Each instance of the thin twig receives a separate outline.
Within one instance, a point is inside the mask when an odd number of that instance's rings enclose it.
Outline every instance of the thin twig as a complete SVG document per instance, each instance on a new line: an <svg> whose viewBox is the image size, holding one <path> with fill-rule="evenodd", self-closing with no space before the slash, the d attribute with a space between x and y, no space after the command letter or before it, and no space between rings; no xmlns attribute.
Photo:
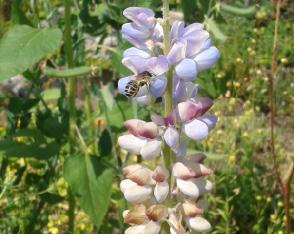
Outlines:
<svg viewBox="0 0 294 234"><path fill-rule="evenodd" d="M283 191L283 185L281 177L278 166L277 159L275 151L275 141L274 128L275 114L274 93L274 82L276 71L276 53L277 45L278 27L280 12L280 0L278 0L276 5L275 24L274 35L274 39L272 51L271 64L271 73L269 85L269 95L270 115L270 121L271 149L271 155L273 160L274 168L274 172L279 186L282 191Z"/></svg>
<svg viewBox="0 0 294 234"><path fill-rule="evenodd" d="M290 204L291 185L291 181L293 176L294 169L293 162L290 166L290 171L285 181L283 181L280 173L276 155L275 150L274 122L275 118L274 90L274 83L276 72L276 54L278 39L278 27L280 15L280 8L281 0L277 0L276 4L275 13L275 20L274 39L272 51L271 64L271 73L269 85L269 99L270 111L271 145L271 155L273 160L274 168L275 175L279 186L284 198L284 209L286 218L285 220L286 234L290 234L291 232Z"/></svg>

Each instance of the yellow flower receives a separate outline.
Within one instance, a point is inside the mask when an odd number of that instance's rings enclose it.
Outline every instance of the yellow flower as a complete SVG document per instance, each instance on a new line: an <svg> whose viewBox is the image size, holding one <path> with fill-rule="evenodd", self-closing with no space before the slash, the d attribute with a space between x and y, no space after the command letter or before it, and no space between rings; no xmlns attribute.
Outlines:
<svg viewBox="0 0 294 234"><path fill-rule="evenodd" d="M244 61L240 58L238 58L240 57L236 58L236 63L239 64L243 64Z"/></svg>
<svg viewBox="0 0 294 234"><path fill-rule="evenodd" d="M228 159L231 163L232 162L236 161L236 156L234 155L230 155Z"/></svg>
<svg viewBox="0 0 294 234"><path fill-rule="evenodd" d="M263 78L264 81L268 81L269 79L269 77L265 76Z"/></svg>
<svg viewBox="0 0 294 234"><path fill-rule="evenodd" d="M257 195L256 198L257 201L259 201L263 198L259 195Z"/></svg>
<svg viewBox="0 0 294 234"><path fill-rule="evenodd" d="M267 202L271 202L272 201L271 197L267 197L266 200Z"/></svg>
<svg viewBox="0 0 294 234"><path fill-rule="evenodd" d="M57 227L53 227L49 228L48 232L49 230L49 233L54 234L58 234L59 231Z"/></svg>
<svg viewBox="0 0 294 234"><path fill-rule="evenodd" d="M82 223L78 225L78 227L80 230L84 230L86 226L84 223Z"/></svg>
<svg viewBox="0 0 294 234"><path fill-rule="evenodd" d="M280 230L276 233L279 234L284 234L284 232Z"/></svg>
<svg viewBox="0 0 294 234"><path fill-rule="evenodd" d="M248 137L249 135L247 131L244 131L242 135L244 137Z"/></svg>
<svg viewBox="0 0 294 234"><path fill-rule="evenodd" d="M234 80L233 85L237 88L241 87L240 86L240 83L236 81L236 83Z"/></svg>
<svg viewBox="0 0 294 234"><path fill-rule="evenodd" d="M283 207L283 202L280 201L276 204L280 207Z"/></svg>
<svg viewBox="0 0 294 234"><path fill-rule="evenodd" d="M231 92L228 90L225 95L225 97L229 98L231 96Z"/></svg>
<svg viewBox="0 0 294 234"><path fill-rule="evenodd" d="M262 73L263 72L259 69L257 69L256 72L257 75L261 75Z"/></svg>
<svg viewBox="0 0 294 234"><path fill-rule="evenodd" d="M276 221L277 217L277 215L275 214L271 214L270 217L271 221L274 222Z"/></svg>
<svg viewBox="0 0 294 234"><path fill-rule="evenodd" d="M288 63L288 59L286 58L281 58L281 60L280 60L282 64L287 64Z"/></svg>

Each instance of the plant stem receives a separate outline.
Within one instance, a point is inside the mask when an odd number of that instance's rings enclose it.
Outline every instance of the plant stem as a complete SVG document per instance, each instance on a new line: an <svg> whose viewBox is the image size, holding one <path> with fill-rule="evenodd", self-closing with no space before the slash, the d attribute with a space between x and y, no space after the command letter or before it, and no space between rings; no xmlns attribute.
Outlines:
<svg viewBox="0 0 294 234"><path fill-rule="evenodd" d="M70 78L67 84L68 94L69 116L69 153L71 156L74 152L75 138L76 111L75 106L75 98L76 82L75 78ZM65 14L65 19L64 40L64 44L66 56L67 64L68 68L72 68L74 66L73 57L72 41L71 32L71 0L64 0ZM74 233L75 208L75 200L74 196L72 192L69 187L68 191L69 201L69 208L68 212L69 220L68 229L68 233Z"/></svg>
<svg viewBox="0 0 294 234"><path fill-rule="evenodd" d="M163 5L162 9L163 17L163 21L162 25L163 29L164 55L167 56L170 50L171 45L170 44L170 32L169 11L169 1L167 0L162 0ZM173 81L173 67L170 67L169 71L167 73L167 86L164 97L164 115L167 116L171 114L172 108ZM172 156L173 158L172 152L169 146L165 143L164 142L163 151L163 157L165 166L171 173L171 167L173 159ZM162 229L162 233L169 233L169 226L167 225L163 225ZM172 181L170 178L169 182L170 186L170 190L172 190ZM167 204L170 203L170 199L167 199L166 202Z"/></svg>
<svg viewBox="0 0 294 234"><path fill-rule="evenodd" d="M273 160L274 168L275 175L279 186L282 190L283 189L283 185L279 171L278 165L277 162L275 150L275 141L274 128L275 114L274 93L274 82L276 70L276 54L277 44L278 26L280 11L280 0L278 0L277 4L276 5L275 26L274 35L274 39L272 51L271 64L271 74L269 82L269 96L270 116L270 131L271 141L270 139L271 147L271 155Z"/></svg>
<svg viewBox="0 0 294 234"><path fill-rule="evenodd" d="M280 189L283 195L284 201L284 210L286 218L285 220L286 234L291 234L291 227L290 206L291 182L293 175L294 168L293 163L290 166L290 171L288 176L283 181L279 170L275 148L274 124L275 116L274 90L274 82L276 74L276 54L278 39L278 28L280 13L280 8L281 0L277 0L275 8L275 19L274 38L271 61L271 73L269 85L269 100L270 110L271 145L271 155L273 160L274 168L275 175Z"/></svg>
<svg viewBox="0 0 294 234"><path fill-rule="evenodd" d="M164 0L162 1L163 5L162 11L163 15L163 21L162 25L163 29L164 54L165 56L169 53L170 49L170 37L169 33L170 33L169 12L169 5L168 0ZM165 92L164 100L165 102L164 106L165 108L164 115L166 116L170 114L172 110L172 93L173 89L172 84L172 68L170 68L167 74L167 88ZM170 170L171 158L171 150L166 143L165 143L163 147L163 151L164 163L167 169Z"/></svg>
<svg viewBox="0 0 294 234"><path fill-rule="evenodd" d="M88 123L88 129L90 140L92 147L92 153L97 155L98 153L97 145L96 132L96 128L94 120L92 113L91 102L90 94L88 86L88 79L85 77L83 80L83 86L85 98L85 108L86 116Z"/></svg>

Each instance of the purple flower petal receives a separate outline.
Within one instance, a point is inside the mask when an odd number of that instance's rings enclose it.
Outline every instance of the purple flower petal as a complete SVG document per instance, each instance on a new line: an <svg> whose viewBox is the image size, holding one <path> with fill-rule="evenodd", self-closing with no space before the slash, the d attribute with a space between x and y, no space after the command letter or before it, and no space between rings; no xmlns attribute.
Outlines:
<svg viewBox="0 0 294 234"><path fill-rule="evenodd" d="M134 23L126 23L122 25L122 30L121 28L122 33L131 37L134 38L141 40L147 40L152 35L153 31L151 30L146 29L137 27L136 26Z"/></svg>
<svg viewBox="0 0 294 234"><path fill-rule="evenodd" d="M182 36L184 32L184 22L182 21L175 21L172 25L170 33L170 39L172 44Z"/></svg>
<svg viewBox="0 0 294 234"><path fill-rule="evenodd" d="M167 144L168 145L172 148L174 149L178 147L179 145L179 134L177 130L173 127L169 126L171 127L168 127L163 136L164 139Z"/></svg>
<svg viewBox="0 0 294 234"><path fill-rule="evenodd" d="M148 50L148 48L144 41L145 40L141 40L137 38L134 38L122 32L122 38L126 39L128 41L136 47L143 50Z"/></svg>
<svg viewBox="0 0 294 234"><path fill-rule="evenodd" d="M145 96L138 97L134 97L135 100L141 105L147 105L151 103L151 96L149 95L143 95Z"/></svg>
<svg viewBox="0 0 294 234"><path fill-rule="evenodd" d="M185 58L186 48L187 44L183 41L178 41L180 42L176 42L172 47L167 57L169 64L173 64L177 63L181 60Z"/></svg>
<svg viewBox="0 0 294 234"><path fill-rule="evenodd" d="M177 66L176 64L175 70L177 75L182 79L186 81L191 81L195 80L197 73L197 69L195 61L191 59L183 59Z"/></svg>
<svg viewBox="0 0 294 234"><path fill-rule="evenodd" d="M209 129L209 131L215 127L217 121L217 117L214 115L206 115L204 116L199 118L199 120L200 120L206 123Z"/></svg>
<svg viewBox="0 0 294 234"><path fill-rule="evenodd" d="M127 84L129 81L134 79L134 77L133 76L129 76L127 77L126 77L119 79L118 84L118 90L121 94L125 94L125 88ZM140 88L138 92L135 97L139 97L144 96L147 94L148 94L148 87L145 85L141 87Z"/></svg>
<svg viewBox="0 0 294 234"><path fill-rule="evenodd" d="M162 55L161 55L157 57L153 57L149 59L148 60L147 71L148 71L156 75L161 75L165 73L168 69L168 62L166 57ZM141 65L142 67L142 64Z"/></svg>
<svg viewBox="0 0 294 234"><path fill-rule="evenodd" d="M195 23L188 25L184 30L183 35L181 36L186 37L193 36L193 37L197 36L197 34L199 30L203 30L204 26L203 24L199 23Z"/></svg>
<svg viewBox="0 0 294 234"><path fill-rule="evenodd" d="M148 60L147 58L143 58L138 56L129 56L131 57L126 57L122 59L122 63L128 68L135 74L138 74L148 70L147 64Z"/></svg>
<svg viewBox="0 0 294 234"><path fill-rule="evenodd" d="M132 77L131 76L127 76L129 77L120 78L118 82L118 91L122 94L126 93L125 92L125 88L127 84L131 79L132 81Z"/></svg>
<svg viewBox="0 0 294 234"><path fill-rule="evenodd" d="M144 25L148 27L152 27L153 26L155 22L155 18L154 17L155 15L153 11L147 8L139 7L128 7L130 8L126 8L123 12L123 15L127 18L131 20L135 23L139 25Z"/></svg>
<svg viewBox="0 0 294 234"><path fill-rule="evenodd" d="M153 122L160 126L164 126L165 125L164 118L161 116L154 113L152 113L150 117L152 121Z"/></svg>
<svg viewBox="0 0 294 234"><path fill-rule="evenodd" d="M130 133L136 136L137 136L141 135L139 134L140 130L144 125L146 122L142 120L136 119L129 119L124 122L124 126L127 128Z"/></svg>
<svg viewBox="0 0 294 234"><path fill-rule="evenodd" d="M201 113L201 105L199 105L189 100L188 101L182 102L178 104L178 111L179 117L181 121L189 121L193 119L198 115Z"/></svg>
<svg viewBox="0 0 294 234"><path fill-rule="evenodd" d="M158 128L156 124L152 122L148 122L144 124L138 129L138 132L139 136L150 139L153 139L157 137L158 135Z"/></svg>
<svg viewBox="0 0 294 234"><path fill-rule="evenodd" d="M188 123L183 124L182 130L186 135L187 136L192 139L197 140L201 140L205 138L208 134L209 130L209 128L207 125L207 124L200 120L196 119L194 119L194 120Z"/></svg>
<svg viewBox="0 0 294 234"><path fill-rule="evenodd" d="M218 49L215 47L213 46L208 49L203 51L197 55L196 55L194 59L197 64L197 69L200 71L204 70L212 66L218 59L220 55Z"/></svg>
<svg viewBox="0 0 294 234"><path fill-rule="evenodd" d="M187 82L178 78L177 76L174 76L173 81L173 100L177 103L179 103L191 98L195 97L198 91L199 85L192 82Z"/></svg>
<svg viewBox="0 0 294 234"><path fill-rule="evenodd" d="M186 56L189 57L195 56L198 53L202 50L206 42L209 37L209 33L207 31L201 30L203 31L199 31L198 34L197 34L192 37L192 36L186 38L187 42Z"/></svg>
<svg viewBox="0 0 294 234"><path fill-rule="evenodd" d="M138 56L142 58L149 58L151 57L149 53L143 50L141 50L135 47L133 47L126 49L123 53L123 57L136 56Z"/></svg>
<svg viewBox="0 0 294 234"><path fill-rule="evenodd" d="M159 97L163 95L165 91L167 83L167 80L165 76L163 75L161 76L157 76L157 77L153 79L155 80L151 82L149 89L151 95L155 97Z"/></svg>

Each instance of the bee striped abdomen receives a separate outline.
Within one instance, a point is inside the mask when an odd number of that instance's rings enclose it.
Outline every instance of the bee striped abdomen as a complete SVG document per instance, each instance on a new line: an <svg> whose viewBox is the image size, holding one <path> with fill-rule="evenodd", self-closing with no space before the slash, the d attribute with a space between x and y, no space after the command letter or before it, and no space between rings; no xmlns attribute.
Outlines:
<svg viewBox="0 0 294 234"><path fill-rule="evenodd" d="M134 97L138 92L140 87L139 86L138 82L134 80L132 80L128 82L125 88L125 95L128 97Z"/></svg>

